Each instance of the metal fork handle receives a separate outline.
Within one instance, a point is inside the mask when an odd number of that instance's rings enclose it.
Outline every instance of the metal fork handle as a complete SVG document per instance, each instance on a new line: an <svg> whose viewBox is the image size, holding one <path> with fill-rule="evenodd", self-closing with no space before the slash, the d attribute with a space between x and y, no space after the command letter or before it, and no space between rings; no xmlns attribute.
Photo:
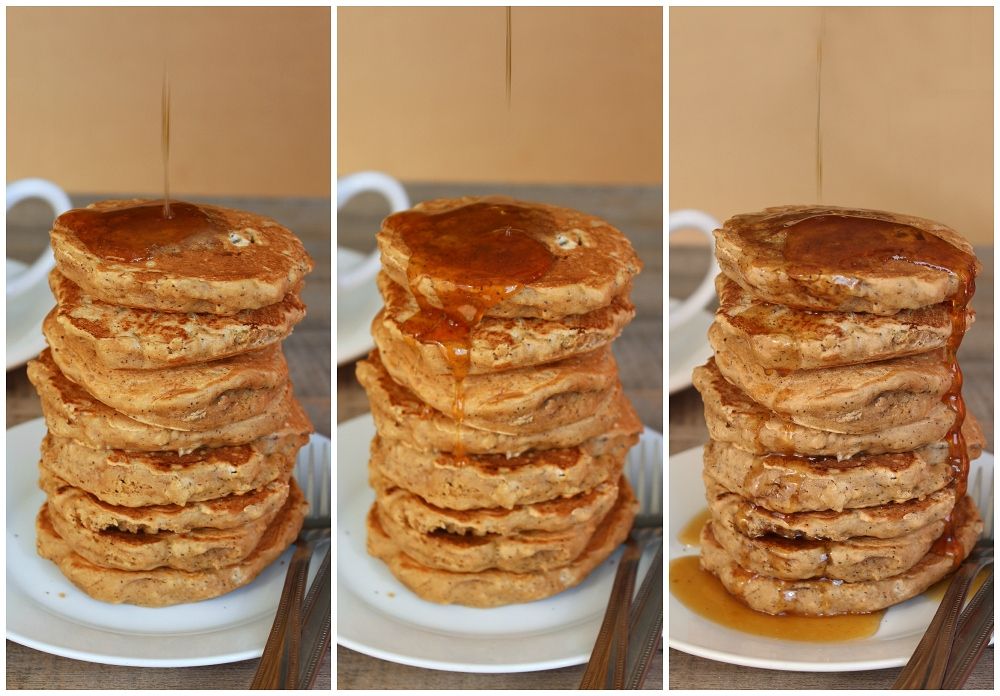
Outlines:
<svg viewBox="0 0 1000 696"><path fill-rule="evenodd" d="M959 624L952 654L954 658L950 663L941 687L950 690L960 688L965 682L985 650L994 627L994 610L992 601L993 591L993 577L992 573L978 590L959 618Z"/></svg>
<svg viewBox="0 0 1000 696"><path fill-rule="evenodd" d="M960 565L929 626L911 658L893 685L892 689L937 689L941 688L954 640L957 619L970 584L981 568L992 561L992 549L977 545L970 556Z"/></svg>
<svg viewBox="0 0 1000 696"><path fill-rule="evenodd" d="M620 628L620 624L624 623L627 631L627 610L632 597L637 566L641 550L637 553L631 534L619 563L610 597L594 648L579 687L581 689L606 689L612 642ZM623 660L627 658L625 654L627 647L623 647L621 652Z"/></svg>
<svg viewBox="0 0 1000 696"><path fill-rule="evenodd" d="M303 628L303 638L310 647L303 664L299 686L303 689L312 689L319 664L329 645L331 625L331 597L330 593L331 547L328 546L327 551L322 561L304 602L305 622Z"/></svg>
<svg viewBox="0 0 1000 696"><path fill-rule="evenodd" d="M630 690L639 690L645 680L653 654L662 637L663 619L662 552L662 538L661 538L652 562L647 570L631 609L629 620L628 666L626 682L624 688Z"/></svg>

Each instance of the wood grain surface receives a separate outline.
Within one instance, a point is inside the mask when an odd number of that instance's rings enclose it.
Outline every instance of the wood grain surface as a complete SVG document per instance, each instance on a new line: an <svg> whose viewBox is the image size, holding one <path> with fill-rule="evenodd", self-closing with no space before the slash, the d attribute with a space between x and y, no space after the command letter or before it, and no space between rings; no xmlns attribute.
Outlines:
<svg viewBox="0 0 1000 696"><path fill-rule="evenodd" d="M901 668L855 672L801 673L742 667L708 660L671 649L669 653L669 689L885 689L891 686ZM993 370L994 366L994 297L993 246L975 249L985 269L977 281L977 289L973 304L976 311L976 321L967 334L959 351L959 357L965 378L963 392L969 412L974 414L983 426L988 451L994 452ZM671 395L669 402L669 453L673 455L706 443L708 438L700 395L692 387ZM692 291L703 276L709 252L708 248L672 247L669 254L669 296L682 298ZM989 648L964 688L993 689L993 649Z"/></svg>
<svg viewBox="0 0 1000 696"><path fill-rule="evenodd" d="M331 424L330 372L331 368L331 203L329 199L212 198L192 200L248 210L274 218L298 234L317 266L308 277L302 296L307 306L307 315L283 344L296 394L305 407L317 432L329 436ZM136 689L243 689L249 686L257 666L258 659L213 666L163 669L111 666L58 657L7 641L7 689L121 688ZM51 221L51 212L43 203L25 202L10 210L7 227L7 255L25 261L32 261L43 247ZM23 366L7 372L7 428L42 415L39 401ZM331 682L331 657L329 653L322 662L315 687L329 690ZM116 195L72 196L74 204L83 205L104 198L127 197Z"/></svg>
<svg viewBox="0 0 1000 696"><path fill-rule="evenodd" d="M660 187L600 187L425 185L408 185L407 189L413 203L431 198L465 195L502 194L571 207L603 217L623 231L631 240L644 264L644 269L635 282L632 298L637 308L636 317L614 344L622 382L644 423L657 431L662 431L662 384L663 364L662 319L662 196ZM341 689L571 689L578 686L584 670L583 665L561 669L515 674L481 674L435 671L406 666L378 659L338 646L337 683ZM386 211L380 197L366 194L351 201L338 215L338 243L364 252L374 249L374 236ZM337 422L342 422L370 410L364 393L354 376L354 362L338 367L337 384ZM644 688L662 689L662 653L659 649Z"/></svg>

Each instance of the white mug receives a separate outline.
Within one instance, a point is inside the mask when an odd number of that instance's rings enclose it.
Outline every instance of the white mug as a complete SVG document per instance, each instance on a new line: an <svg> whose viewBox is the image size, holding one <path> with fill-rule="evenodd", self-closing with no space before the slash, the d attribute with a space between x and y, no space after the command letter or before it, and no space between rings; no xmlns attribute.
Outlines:
<svg viewBox="0 0 1000 696"><path fill-rule="evenodd" d="M16 181L7 185L6 194L8 211L19 202L32 198L39 198L45 201L52 207L56 217L73 207L69 198L61 188L49 181L37 178L29 178ZM9 271L6 283L6 293L8 299L19 296L39 283L44 281L48 273L56 265L51 246L46 245L45 251L32 264L19 273L12 275ZM12 264L8 258L7 268L11 270Z"/></svg>
<svg viewBox="0 0 1000 696"><path fill-rule="evenodd" d="M344 206L351 198L365 191L371 191L379 193L388 200L391 214L410 207L409 199L401 183L387 174L375 171L364 171L339 178L337 184L337 199L338 209ZM380 266L379 253L377 249L352 268L342 273L338 271L338 288L344 290L352 289L371 279L378 273Z"/></svg>
<svg viewBox="0 0 1000 696"><path fill-rule="evenodd" d="M675 309L670 309L669 322L669 327L673 328L686 322L709 303L715 295L715 278L720 270L713 252L708 270L704 278L696 290L686 299L680 302ZM669 213L669 233L672 234L677 231L691 229L699 231L707 237L711 243L714 253L714 242L713 231L721 227L720 223L710 215L701 211L690 209L685 209Z"/></svg>

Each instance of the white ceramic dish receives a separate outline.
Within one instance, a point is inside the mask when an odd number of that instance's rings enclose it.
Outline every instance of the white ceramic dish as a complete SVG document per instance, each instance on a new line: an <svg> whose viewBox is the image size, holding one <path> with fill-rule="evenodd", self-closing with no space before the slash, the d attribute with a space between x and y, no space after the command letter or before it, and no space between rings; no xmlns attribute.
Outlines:
<svg viewBox="0 0 1000 696"><path fill-rule="evenodd" d="M370 331L371 322L383 304L373 277L350 291L337 291L337 363L340 365L366 354L374 345ZM337 248L338 275L354 268L366 258L365 254L344 248Z"/></svg>
<svg viewBox="0 0 1000 696"><path fill-rule="evenodd" d="M713 352L707 337L708 329L713 320L713 314L705 310L697 310L689 320L678 326L671 329L668 343L669 351L668 369L669 373L668 388L670 395L692 385L692 372L694 368L705 363ZM670 298L671 309L680 302L674 298Z"/></svg>
<svg viewBox="0 0 1000 696"><path fill-rule="evenodd" d="M793 671L858 671L902 666L907 662L937 608L937 603L921 595L888 609L875 636L865 639L830 643L798 642L751 635L716 624L691 611L672 595L669 601L669 643L671 647L700 657L743 666ZM669 458L669 487L671 504L669 510L670 558L697 554L698 550L684 545L677 540L680 529L705 507L702 477L702 448L698 447ZM972 477L981 466L992 470L994 463L993 454L984 452L972 465Z"/></svg>
<svg viewBox="0 0 1000 696"><path fill-rule="evenodd" d="M173 667L217 664L256 658L262 654L284 581L290 550L265 570L249 585L215 599L173 607L153 608L107 604L90 598L66 579L53 564L35 553L35 516L45 497L36 484L39 445L45 432L44 420L37 419L7 430L6 638L28 647L69 658L107 664L150 667ZM324 443L329 449L329 439L316 434L299 455L300 464L307 449ZM325 548L313 558L311 574L315 573Z"/></svg>
<svg viewBox="0 0 1000 696"><path fill-rule="evenodd" d="M381 659L415 666L448 671L503 673L550 669L584 663L589 658L609 596L619 552L615 553L581 584L552 598L524 604L488 609L437 605L420 599L393 577L385 565L365 552L365 517L375 495L367 485L368 446L375 430L369 413L338 426L338 575L337 620L338 642L346 647ZM640 467L662 467L662 435L647 429L640 443L629 454L626 473ZM638 570L641 579L651 558L649 553Z"/></svg>
<svg viewBox="0 0 1000 696"><path fill-rule="evenodd" d="M42 320L55 305L55 301L47 282L41 282L7 303L6 334L6 370L21 366L41 352L47 346L41 329ZM6 267L7 279L16 276L28 267L24 264L12 259L7 259Z"/></svg>

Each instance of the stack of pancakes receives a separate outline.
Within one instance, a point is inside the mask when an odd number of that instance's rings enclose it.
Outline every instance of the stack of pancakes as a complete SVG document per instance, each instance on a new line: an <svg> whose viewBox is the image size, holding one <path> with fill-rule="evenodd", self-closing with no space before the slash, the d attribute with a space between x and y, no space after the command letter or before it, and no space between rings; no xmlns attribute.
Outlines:
<svg viewBox="0 0 1000 696"><path fill-rule="evenodd" d="M637 504L622 471L627 450L638 441L641 425L623 393L610 344L635 314L627 295L641 264L624 235L603 221L568 209L491 197L430 201L386 219L378 236L383 268L377 283L386 305L371 324L376 347L357 367L358 378L368 394L378 434L370 446L369 479L377 497L368 517L368 551L385 562L396 577L418 595L435 602L487 607L546 598L578 583L611 553L629 532Z"/></svg>
<svg viewBox="0 0 1000 696"><path fill-rule="evenodd" d="M172 218L165 218L161 201L106 201L64 214L56 220L50 236L57 263L49 281L58 304L43 323L49 348L28 364L28 375L40 395L48 431L41 448L40 485L48 497L37 517L37 549L88 595L107 602L162 606L215 597L248 583L296 538L308 506L291 475L298 450L306 443L312 426L294 396L280 344L306 312L298 294L312 263L298 239L271 219L222 208L171 202Z"/></svg>
<svg viewBox="0 0 1000 696"><path fill-rule="evenodd" d="M952 570L970 551L982 527L976 508L965 494L969 459L979 456L984 438L976 421L965 414L956 351L972 314L968 304L979 267L969 244L951 229L931 221L883 212L825 207L784 207L732 218L714 235L722 274L716 280L721 305L708 334L716 356L694 372L694 384L702 395L711 439L705 450L703 475L711 515L701 535L701 562L732 594L762 612L822 615L875 611L917 595Z"/></svg>

